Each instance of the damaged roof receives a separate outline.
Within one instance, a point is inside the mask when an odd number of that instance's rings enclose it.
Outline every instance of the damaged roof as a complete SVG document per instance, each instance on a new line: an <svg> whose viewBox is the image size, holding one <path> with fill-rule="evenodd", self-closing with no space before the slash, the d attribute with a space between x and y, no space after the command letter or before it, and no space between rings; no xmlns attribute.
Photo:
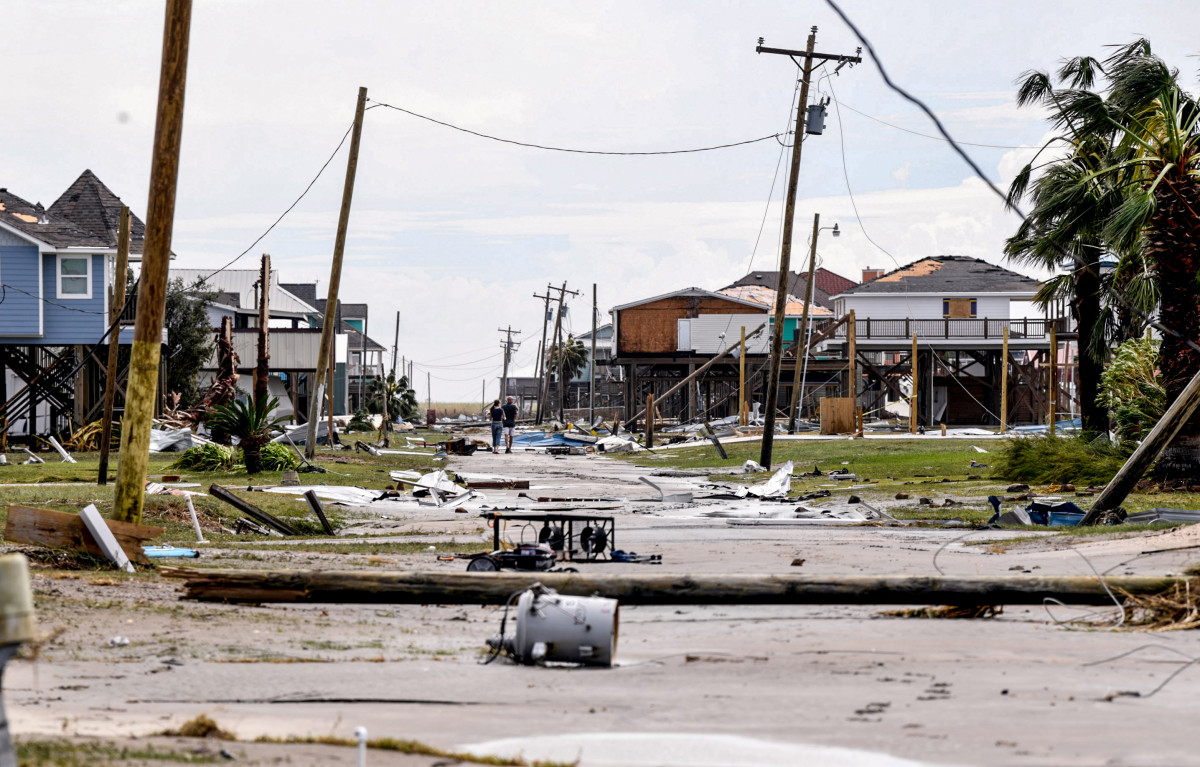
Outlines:
<svg viewBox="0 0 1200 767"><path fill-rule="evenodd" d="M96 237L110 248L117 248L122 202L90 169L84 171L78 178L50 207L48 211L52 217L58 217L67 220ZM142 220L131 211L131 233L130 254L142 254L145 226Z"/></svg>
<svg viewBox="0 0 1200 767"><path fill-rule="evenodd" d="M36 241L57 248L95 248L99 250L108 250L115 246L115 237L112 245L105 239L82 228L68 219L52 214L44 209L40 203L33 204L0 187L0 223L23 234Z"/></svg>
<svg viewBox="0 0 1200 767"><path fill-rule="evenodd" d="M943 255L924 258L885 274L873 280L845 290L842 295L884 294L893 293L1033 293L1039 289L1040 283L1024 275L977 258L954 255Z"/></svg>
<svg viewBox="0 0 1200 767"><path fill-rule="evenodd" d="M777 293L773 288L751 285L744 285L725 288L718 292L725 295L759 304L768 309L774 309ZM790 294L786 297L785 316L801 316L804 308L804 300ZM815 300L810 310L810 316L829 316L833 314L831 310L818 304Z"/></svg>
<svg viewBox="0 0 1200 767"><path fill-rule="evenodd" d="M752 286L769 289L773 293L778 286L779 276L778 272L770 271L752 271L720 291L724 293L732 289ZM822 277L820 272L826 272L828 276L854 285L854 283L822 268L814 278L813 305L832 308L831 294L822 287ZM801 274L794 271L789 271L788 284L788 292L790 296L798 297L807 296L807 274Z"/></svg>

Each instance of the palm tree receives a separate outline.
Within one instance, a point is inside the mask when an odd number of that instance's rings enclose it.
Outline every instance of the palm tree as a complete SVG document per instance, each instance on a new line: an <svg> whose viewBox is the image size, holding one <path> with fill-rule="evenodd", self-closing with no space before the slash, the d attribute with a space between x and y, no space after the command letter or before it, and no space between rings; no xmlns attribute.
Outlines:
<svg viewBox="0 0 1200 767"><path fill-rule="evenodd" d="M1103 172L1123 190L1125 199L1105 227L1105 236L1115 249L1132 249L1144 243L1147 264L1158 286L1159 315L1164 331L1160 352L1161 366L1168 405L1176 400L1191 377L1200 371L1200 352L1192 345L1200 343L1200 197L1200 104L1179 85L1178 73L1152 53L1148 41L1139 40L1119 50L1105 62L1111 86L1104 110L1088 104L1078 111L1080 118L1099 123L1117 123L1121 128L1111 161ZM1155 466L1155 477L1161 481L1194 477L1200 468L1200 414L1188 420Z"/></svg>
<svg viewBox="0 0 1200 767"><path fill-rule="evenodd" d="M578 376L587 365L589 360L589 354L586 346L570 334L566 340L551 348L549 357L552 369L557 371L559 402L559 420L565 420L564 405L564 399L567 383Z"/></svg>
<svg viewBox="0 0 1200 767"><path fill-rule="evenodd" d="M1085 133L1066 106L1082 98L1102 98L1091 91L1100 64L1087 56L1067 61L1058 73L1058 81L1070 88L1065 92L1056 91L1052 77L1042 72L1026 72L1019 82L1017 105L1037 104L1049 110L1054 126L1064 133L1044 145L1042 152L1065 145L1066 151L1033 178L1040 151L1013 180L1007 196L1011 205L1027 197L1033 206L1015 235L1006 241L1005 252L1008 259L1053 271L1066 271L1044 282L1035 300L1044 310L1061 300L1068 300L1079 333L1079 402L1084 431L1095 435L1108 430L1108 412L1099 399L1099 381L1108 349L1102 279L1100 274L1101 258L1106 252L1103 227L1124 199L1111 183L1095 175L1110 154L1117 129L1109 125Z"/></svg>
<svg viewBox="0 0 1200 767"><path fill-rule="evenodd" d="M367 410L372 413L382 413L385 397L387 401L387 412L390 418L398 417L403 420L415 417L418 413L419 407L414 390L410 387L406 376L397 377L392 371L386 378L376 377L367 383Z"/></svg>
<svg viewBox="0 0 1200 767"><path fill-rule="evenodd" d="M1054 123L1067 131L1068 159L1075 163L1063 171L1073 183L1060 178L1047 182L1046 210L1062 214L1031 225L1024 240L1039 239L1046 247L1087 258L1073 246L1120 256L1110 288L1131 290L1144 307L1157 296L1163 337L1161 359L1168 405L1200 368L1200 352L1191 345L1200 342L1200 252L1200 136L1197 131L1200 112L1195 99L1180 87L1178 73L1153 54L1146 39L1121 47L1101 64L1089 58L1072 59L1060 73L1072 87L1059 90L1047 89L1045 79L1035 79L1026 92L1050 107ZM1156 465L1155 477L1164 480L1195 476L1200 467L1200 419L1198 415L1187 423ZM1103 95L1092 89L1098 73L1106 79Z"/></svg>
<svg viewBox="0 0 1200 767"><path fill-rule="evenodd" d="M281 423L288 420L287 416L272 417L272 413L278 406L278 400L274 397L269 397L256 403L252 403L244 399L238 399L227 405L214 407L206 416L206 424L211 431L238 437L248 474L256 474L262 471L261 449L270 441L272 431Z"/></svg>

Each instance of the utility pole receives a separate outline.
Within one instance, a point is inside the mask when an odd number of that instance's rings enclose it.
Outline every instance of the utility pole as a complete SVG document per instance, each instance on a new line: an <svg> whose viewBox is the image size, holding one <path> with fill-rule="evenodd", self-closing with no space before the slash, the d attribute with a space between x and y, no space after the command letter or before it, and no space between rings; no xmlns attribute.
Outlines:
<svg viewBox="0 0 1200 767"><path fill-rule="evenodd" d="M553 340L549 347L545 347L543 353L545 370L544 381L544 400L549 401L550 380L549 375L550 371L551 359L559 348L562 321L563 308L566 294L576 297L582 294L575 291L569 291L565 288L568 282L564 281L562 288L547 285L547 295L552 291L558 291L559 295L555 299L558 303ZM539 411L538 422L543 421L543 409L540 405L542 398L539 394ZM560 403L563 395L563 382L559 380L558 385ZM561 380L561 363L559 376Z"/></svg>
<svg viewBox="0 0 1200 767"><path fill-rule="evenodd" d="M589 402L589 426L595 423L595 401L596 379L596 344L598 311L597 290L597 285L593 282L593 301L591 343L590 362L589 367L590 371Z"/></svg>
<svg viewBox="0 0 1200 767"><path fill-rule="evenodd" d="M190 0L167 0L166 5L158 99L137 310L132 348L113 514L114 520L137 523L142 521L150 442L161 358L162 335L180 153L192 5Z"/></svg>
<svg viewBox="0 0 1200 767"><path fill-rule="evenodd" d="M816 251L819 232L819 213L814 213L813 230L811 240L810 261L806 286L806 293L798 339L796 345L796 357L793 378L793 385L788 430L788 434L794 434L796 429L798 402L803 381L801 373L808 354L806 334L809 320L810 303L812 302Z"/></svg>
<svg viewBox="0 0 1200 767"><path fill-rule="evenodd" d="M120 210L117 263L114 284L111 294L109 322L114 326L110 334L108 356L106 371L106 383L101 435L100 458L97 484L103 486L107 484L107 477L111 444L112 422L117 384L120 331L118 320L124 310L131 224L129 207L122 205Z"/></svg>
<svg viewBox="0 0 1200 767"><path fill-rule="evenodd" d="M771 465L779 376L781 364L783 331L798 178L805 128L805 118L813 60L837 60L840 64L861 62L860 57L818 53L814 52L817 28L812 26L805 51L769 48L763 46L761 37L755 52L787 55L795 62L797 56L803 57L803 73L795 120L795 132L785 208L780 263L780 279L776 298L775 325L772 335L771 355L760 464L769 469Z"/></svg>
<svg viewBox="0 0 1200 767"><path fill-rule="evenodd" d="M427 371L427 411L432 409L431 396L431 375L429 371Z"/></svg>
<svg viewBox="0 0 1200 767"><path fill-rule="evenodd" d="M550 292L551 288L548 287L546 295L532 294L536 298L544 299L544 309L542 315L543 332L538 354L537 367L537 385L538 411L536 423L540 424L542 420L544 407L542 393L545 381L543 373L546 366L545 355L547 351L546 341L549 310Z"/></svg>
<svg viewBox="0 0 1200 767"><path fill-rule="evenodd" d="M512 337L514 333L518 335L522 332L518 330L514 331L510 325L505 329L498 329L498 332L507 334L506 340L503 343L504 352L502 377L499 398L503 404L508 391L508 372L511 355L514 348Z"/></svg>
<svg viewBox="0 0 1200 767"><path fill-rule="evenodd" d="M271 268L269 254L263 254L260 268L258 314L257 357L254 380L254 404L256 409L264 407L269 395L269 329L269 292Z"/></svg>
<svg viewBox="0 0 1200 767"><path fill-rule="evenodd" d="M396 320L394 342L393 347L392 362L390 370L390 376L394 378L396 369L396 365L398 350L398 337L400 325L400 311L397 309L396 316Z"/></svg>
<svg viewBox="0 0 1200 767"><path fill-rule="evenodd" d="M358 158L367 90L360 86L358 94L342 200L335 240L329 287L327 291L325 317L323 321L317 369L314 379L305 449L306 458L311 461L315 456L317 436L317 431L324 376L334 352L335 316L329 310L337 304L343 258Z"/></svg>

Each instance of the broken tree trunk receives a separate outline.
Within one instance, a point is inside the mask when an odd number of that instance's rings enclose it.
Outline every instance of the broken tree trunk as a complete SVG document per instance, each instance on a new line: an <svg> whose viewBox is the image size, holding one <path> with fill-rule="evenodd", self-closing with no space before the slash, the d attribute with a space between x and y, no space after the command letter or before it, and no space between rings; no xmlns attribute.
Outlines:
<svg viewBox="0 0 1200 767"><path fill-rule="evenodd" d="M539 582L565 595L598 596L617 599L623 604L835 604L968 605L1039 604L1048 596L1073 604L1112 604L1104 586L1131 594L1157 593L1180 583L1200 589L1200 579L1176 577L1111 576L1101 580L1091 576L858 576L848 577L781 575L593 575L562 573L453 573L419 572L202 570L162 566L163 576L185 579L185 598L214 601L423 604L504 604L516 592Z"/></svg>
<svg viewBox="0 0 1200 767"><path fill-rule="evenodd" d="M1200 405L1200 372L1197 372L1147 436L1094 501L1080 525L1096 524L1104 512L1116 509L1134 488L1138 482Z"/></svg>

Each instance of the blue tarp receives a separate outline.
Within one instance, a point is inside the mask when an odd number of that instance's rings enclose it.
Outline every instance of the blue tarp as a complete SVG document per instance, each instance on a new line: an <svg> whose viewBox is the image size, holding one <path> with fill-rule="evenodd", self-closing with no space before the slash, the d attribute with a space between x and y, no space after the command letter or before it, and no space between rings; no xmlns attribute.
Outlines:
<svg viewBox="0 0 1200 767"><path fill-rule="evenodd" d="M586 441L572 438L576 435L566 433L544 432L529 432L514 435L513 446L521 448L541 448L559 446L578 447L593 444L590 440Z"/></svg>

